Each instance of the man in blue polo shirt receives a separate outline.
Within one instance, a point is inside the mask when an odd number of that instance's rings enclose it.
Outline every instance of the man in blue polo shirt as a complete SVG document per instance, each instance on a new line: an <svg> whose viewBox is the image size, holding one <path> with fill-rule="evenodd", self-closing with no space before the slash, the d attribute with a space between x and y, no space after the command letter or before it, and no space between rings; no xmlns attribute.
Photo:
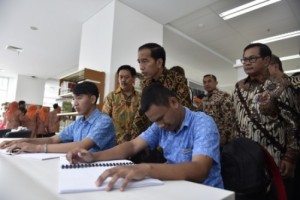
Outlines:
<svg viewBox="0 0 300 200"><path fill-rule="evenodd" d="M80 117L73 122L60 133L51 137L39 138L26 138L18 140L6 141L0 143L0 150L5 148L9 151L13 151L17 149L20 152L24 151L25 152L65 153L74 148L77 147L83 148L92 152L104 150L115 146L116 140L114 127L111 118L97 109L96 104L99 94L97 86L91 82L83 82L75 86L73 90L74 98L74 106Z"/></svg>
<svg viewBox="0 0 300 200"><path fill-rule="evenodd" d="M211 117L201 112L194 112L181 105L173 92L161 85L154 83L144 89L142 94L141 103L141 109L153 124L144 132L136 138L128 142L123 143L113 148L101 152L91 153L83 149L75 149L67 153L67 158L71 163L100 161L100 160L123 159L133 155L147 148L153 149L160 145L163 150L167 163L161 164L146 163L123 167L117 167L107 170L100 176L96 182L98 186L102 184L107 177L114 177L108 186L107 190L111 190L113 185L118 178L125 178L120 189L124 190L129 181L134 180L139 180L148 177L157 178L163 180L187 180L201 183L214 187L223 188L223 183L221 175L220 158L219 146L220 140L218 130L215 123Z"/></svg>

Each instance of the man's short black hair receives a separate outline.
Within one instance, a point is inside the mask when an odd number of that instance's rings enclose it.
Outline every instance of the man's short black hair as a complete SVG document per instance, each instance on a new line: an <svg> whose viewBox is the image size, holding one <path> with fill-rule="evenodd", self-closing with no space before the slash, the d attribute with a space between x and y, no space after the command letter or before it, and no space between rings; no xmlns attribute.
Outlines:
<svg viewBox="0 0 300 200"><path fill-rule="evenodd" d="M169 97L176 97L176 94L172 91L161 85L161 84L154 83L144 88L142 92L141 101L141 113L143 113L147 112L151 105L162 106L169 106Z"/></svg>
<svg viewBox="0 0 300 200"><path fill-rule="evenodd" d="M56 109L58 108L58 104L56 102L54 105L53 103L53 108Z"/></svg>
<svg viewBox="0 0 300 200"><path fill-rule="evenodd" d="M73 94L77 96L80 95L94 95L96 97L96 101L95 101L96 103L99 96L99 92L96 84L95 83L86 81L87 82L83 82L76 85L73 90Z"/></svg>
<svg viewBox="0 0 300 200"><path fill-rule="evenodd" d="M23 100L21 100L18 102L19 106L21 105L25 105L27 103Z"/></svg>
<svg viewBox="0 0 300 200"><path fill-rule="evenodd" d="M170 68L171 71L175 71L176 72L184 77L185 77L185 70L180 66L174 66Z"/></svg>
<svg viewBox="0 0 300 200"><path fill-rule="evenodd" d="M123 65L119 67L117 71L118 76L120 74L118 73L122 70L126 70L129 71L132 77L135 77L136 76L136 72L135 68L134 68L129 65Z"/></svg>
<svg viewBox="0 0 300 200"><path fill-rule="evenodd" d="M157 60L161 58L163 61L162 65L164 66L162 67L165 67L166 55L164 48L158 44L154 43L147 43L139 47L138 51L140 51L144 49L149 49L151 52L151 57L155 59L153 60Z"/></svg>
<svg viewBox="0 0 300 200"><path fill-rule="evenodd" d="M207 77L210 77L216 81L217 81L217 79L215 75L211 74L207 74L203 76L203 79Z"/></svg>
<svg viewBox="0 0 300 200"><path fill-rule="evenodd" d="M277 64L280 71L283 72L282 63L279 57L273 54L272 55L271 59L270 64Z"/></svg>
<svg viewBox="0 0 300 200"><path fill-rule="evenodd" d="M270 48L266 45L261 43L254 43L247 45L244 49L244 54L245 52L245 51L251 48L253 48L258 47L260 51L259 53L262 58L269 57L271 58L272 52Z"/></svg>

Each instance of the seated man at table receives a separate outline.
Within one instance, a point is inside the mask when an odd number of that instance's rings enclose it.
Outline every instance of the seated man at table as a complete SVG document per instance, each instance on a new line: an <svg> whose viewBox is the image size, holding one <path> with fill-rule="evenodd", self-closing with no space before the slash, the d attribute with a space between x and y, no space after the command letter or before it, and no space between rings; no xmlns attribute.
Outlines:
<svg viewBox="0 0 300 200"><path fill-rule="evenodd" d="M108 185L107 190L111 190L117 179L124 178L123 184L121 186L120 190L124 190L129 181L142 179L146 177L150 177L165 180L186 180L196 182L215 187L223 188L223 183L221 175L220 158L219 146L220 138L216 124L211 117L202 112L194 112L181 105L176 97L175 93L161 85L153 83L143 90L141 100L141 110L153 123L149 128L136 138L130 141L122 143L113 148L104 151L91 153L83 149L75 149L67 153L67 158L71 163L101 161L128 158L147 148L153 149L160 145L163 150L167 163L161 164L146 163L129 166L117 167L106 170L96 181L96 185L101 185L107 177L113 177Z"/></svg>
<svg viewBox="0 0 300 200"><path fill-rule="evenodd" d="M83 115L67 127L60 133L51 137L41 138L31 138L9 141L0 142L0 149L6 149L11 152L11 151L18 150L18 152L39 152L64 153L76 147L86 149L92 152L104 150L115 146L116 138L113 124L111 118L97 109L96 104L99 94L97 86L93 83L89 82L83 82L75 86L73 91L74 97L74 106L79 115Z"/></svg>

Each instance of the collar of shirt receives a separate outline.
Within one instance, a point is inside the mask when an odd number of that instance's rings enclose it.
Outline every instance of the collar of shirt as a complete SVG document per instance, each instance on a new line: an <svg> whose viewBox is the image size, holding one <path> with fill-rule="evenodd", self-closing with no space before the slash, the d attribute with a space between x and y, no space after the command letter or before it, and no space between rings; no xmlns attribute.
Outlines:
<svg viewBox="0 0 300 200"><path fill-rule="evenodd" d="M164 67L163 71L162 72L162 73L157 80L151 79L151 82L156 82L162 84L163 84L167 76L168 72L168 70Z"/></svg>
<svg viewBox="0 0 300 200"><path fill-rule="evenodd" d="M191 109L190 111L187 107L183 107L185 108L185 116L183 121L178 131L177 132L173 131L171 132L174 134L178 134L186 127L188 128L190 124L189 121L190 123L191 117Z"/></svg>
<svg viewBox="0 0 300 200"><path fill-rule="evenodd" d="M85 122L92 124L96 119L98 114L99 116L100 112L96 107L95 109L91 115L86 119L85 120L83 115L80 119L79 118L80 123L87 123Z"/></svg>
<svg viewBox="0 0 300 200"><path fill-rule="evenodd" d="M116 94L120 94L120 93L124 96L125 96L122 91L120 87L119 87L113 92ZM132 94L129 96L132 96L136 94L136 90L134 89Z"/></svg>

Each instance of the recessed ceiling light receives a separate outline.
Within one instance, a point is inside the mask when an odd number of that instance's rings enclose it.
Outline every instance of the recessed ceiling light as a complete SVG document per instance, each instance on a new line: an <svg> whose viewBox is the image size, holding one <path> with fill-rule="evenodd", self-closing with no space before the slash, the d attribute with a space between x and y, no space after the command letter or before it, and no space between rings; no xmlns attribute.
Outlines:
<svg viewBox="0 0 300 200"><path fill-rule="evenodd" d="M300 69L295 69L297 70L290 70L284 71L284 73L289 74L293 73L300 72Z"/></svg>
<svg viewBox="0 0 300 200"><path fill-rule="evenodd" d="M222 20L227 20L238 16L252 11L266 6L277 2L282 0L257 0L250 2L232 9L231 9L220 14L218 15L224 19Z"/></svg>
<svg viewBox="0 0 300 200"><path fill-rule="evenodd" d="M7 50L9 50L15 52L19 54L23 52L23 48L18 47L9 45L8 45L4 48Z"/></svg>
<svg viewBox="0 0 300 200"><path fill-rule="evenodd" d="M38 28L34 26L30 26L30 29L35 31L40 29L38 29Z"/></svg>
<svg viewBox="0 0 300 200"><path fill-rule="evenodd" d="M290 38L298 36L300 36L300 30L296 30L298 31L294 31L292 32L286 33L279 35L266 38L254 41L251 43L265 43L263 44L270 43L276 41L277 41Z"/></svg>
<svg viewBox="0 0 300 200"><path fill-rule="evenodd" d="M280 57L281 62L282 61L294 59L300 58L300 55L298 54L294 55L293 55L282 57Z"/></svg>

